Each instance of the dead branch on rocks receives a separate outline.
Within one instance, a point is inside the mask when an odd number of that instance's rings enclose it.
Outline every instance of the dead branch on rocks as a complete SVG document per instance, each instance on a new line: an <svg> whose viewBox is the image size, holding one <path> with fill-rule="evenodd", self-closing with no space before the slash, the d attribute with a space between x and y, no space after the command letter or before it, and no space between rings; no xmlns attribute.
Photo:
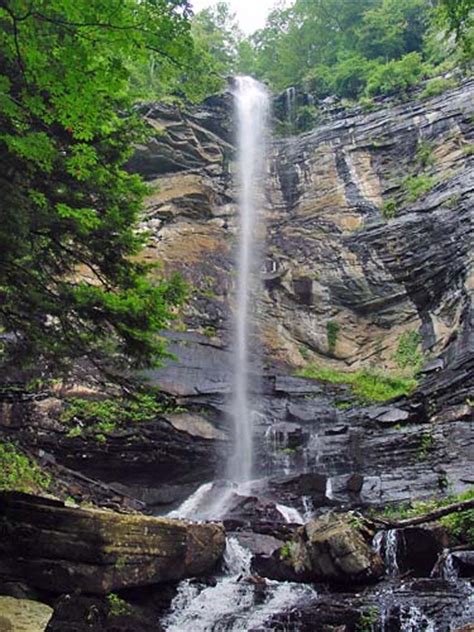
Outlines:
<svg viewBox="0 0 474 632"><path fill-rule="evenodd" d="M455 513L465 511L470 509L474 509L474 499L471 499L451 504L415 517L396 521L377 518L372 520L382 529L400 529L405 527L414 526L436 520L445 516Z"/></svg>

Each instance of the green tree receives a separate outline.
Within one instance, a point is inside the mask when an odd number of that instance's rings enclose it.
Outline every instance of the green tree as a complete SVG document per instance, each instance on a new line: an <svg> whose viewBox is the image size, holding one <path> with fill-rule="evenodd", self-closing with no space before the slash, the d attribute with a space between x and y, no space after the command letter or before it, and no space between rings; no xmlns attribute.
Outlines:
<svg viewBox="0 0 474 632"><path fill-rule="evenodd" d="M217 71L223 76L234 72L236 67L239 45L243 37L238 25L235 15L226 1L219 1L215 5L205 9L196 14L192 21L192 33L197 44L202 52L207 52L213 60Z"/></svg>
<svg viewBox="0 0 474 632"><path fill-rule="evenodd" d="M15 353L21 348L23 358L48 357L55 361L85 355L102 365L112 357L122 366L146 364L166 352L159 331L166 325L185 293L180 279L148 278L149 269L138 258L145 236L136 231L146 188L139 178L123 169L134 143L144 138L144 127L134 112L130 86L130 69L141 60L146 64L150 51L168 63L162 65L163 83L172 83L187 64L193 49L186 2L177 0L0 0L0 208L0 326L16 335Z"/></svg>
<svg viewBox="0 0 474 632"><path fill-rule="evenodd" d="M456 41L460 43L468 60L472 59L473 53L474 7L474 0L439 0L437 15L440 25L446 30L448 34L454 33Z"/></svg>
<svg viewBox="0 0 474 632"><path fill-rule="evenodd" d="M397 59L408 53L422 50L424 36L427 26L431 7L426 0L383 0L379 5L365 12L360 26L357 30L358 50L369 59L380 58L384 60Z"/></svg>
<svg viewBox="0 0 474 632"><path fill-rule="evenodd" d="M442 71L441 64L448 62L448 67L456 64L456 56L452 54L452 48L440 42L440 29L457 34L458 39L463 39L467 51L467 39L472 30L472 7L474 0L370 0L295 0L291 7L279 5L270 15L265 27L250 38L241 53L246 58L242 65L280 91L291 85L301 84L320 98L332 94L355 99L365 94L386 94L415 85L429 72ZM253 49L254 61L250 63L249 45Z"/></svg>

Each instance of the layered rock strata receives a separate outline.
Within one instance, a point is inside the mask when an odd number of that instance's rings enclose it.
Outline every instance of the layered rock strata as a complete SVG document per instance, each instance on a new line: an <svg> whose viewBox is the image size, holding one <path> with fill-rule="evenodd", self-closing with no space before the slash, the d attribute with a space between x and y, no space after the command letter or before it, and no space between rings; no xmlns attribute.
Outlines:
<svg viewBox="0 0 474 632"><path fill-rule="evenodd" d="M404 332L420 331L426 356L437 356L469 329L472 316L472 273L470 252L472 247L472 139L473 81L428 101L415 101L363 115L358 109L303 135L274 141L266 208L267 235L263 236L265 293L256 315L269 360L299 366L312 359L353 367L376 363L377 367L394 368L394 352ZM144 112L149 123L160 132L156 140L138 150L130 166L144 175L157 190L150 196L145 226L153 235L145 257L163 261L166 269L180 271L197 290L184 317L185 327L225 340L229 329L234 281L232 273L237 220L232 177L234 152L231 135L232 111L228 98L222 97L191 111L158 106Z"/></svg>

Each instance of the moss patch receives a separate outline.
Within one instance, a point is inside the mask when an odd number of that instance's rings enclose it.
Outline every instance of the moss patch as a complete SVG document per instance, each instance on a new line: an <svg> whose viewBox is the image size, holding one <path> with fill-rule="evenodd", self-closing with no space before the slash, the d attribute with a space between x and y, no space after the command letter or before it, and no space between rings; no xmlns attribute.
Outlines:
<svg viewBox="0 0 474 632"><path fill-rule="evenodd" d="M67 437L79 437L86 431L92 432L99 442L104 442L107 435L111 434L121 426L128 423L140 423L152 421L157 418L160 414L183 411L170 401L160 402L152 394L141 393L132 398L122 398L95 400L84 398L71 398L65 401L65 408L62 413L60 419L69 428Z"/></svg>
<svg viewBox="0 0 474 632"><path fill-rule="evenodd" d="M13 444L0 442L0 490L14 490L29 493L37 493L48 489L51 482L51 477L45 473Z"/></svg>

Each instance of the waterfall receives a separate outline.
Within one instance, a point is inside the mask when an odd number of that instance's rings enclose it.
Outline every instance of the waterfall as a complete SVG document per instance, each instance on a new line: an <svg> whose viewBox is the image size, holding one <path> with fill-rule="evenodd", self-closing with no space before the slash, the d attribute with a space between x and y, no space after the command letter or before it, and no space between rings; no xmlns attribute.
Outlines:
<svg viewBox="0 0 474 632"><path fill-rule="evenodd" d="M287 117L288 125L290 133L294 132L296 120L296 90L293 86L286 89L286 103Z"/></svg>
<svg viewBox="0 0 474 632"><path fill-rule="evenodd" d="M224 574L218 578L215 585L200 585L197 581L187 580L181 583L169 613L162 623L166 632L243 632L250 630L292 630L298 628L290 627L272 627L271 622L272 616L279 614L286 615L298 609L300 604L315 600L316 594L312 586L268 580L263 584L256 584L250 580L251 572L251 553L239 544L235 538L231 537L227 541L224 563Z"/></svg>
<svg viewBox="0 0 474 632"><path fill-rule="evenodd" d="M373 543L376 551L382 558L387 570L387 574L391 577L397 577L400 573L398 558L399 554L399 549L402 543L401 540L401 534L395 529L391 529L383 532L378 532L375 537Z"/></svg>
<svg viewBox="0 0 474 632"><path fill-rule="evenodd" d="M255 295L258 288L257 275L259 262L257 237L260 225L259 210L263 200L263 180L265 165L266 132L269 116L269 96L264 86L252 78L243 76L236 78L234 96L238 127L237 137L238 143L238 168L237 173L239 193L239 242L236 265L237 272L236 313L235 317L233 399L232 410L235 427L235 453L229 468L229 477L235 481L250 481L252 470L253 430L252 418L256 412L256 404L250 393L250 341L252 333L251 316L255 311Z"/></svg>

